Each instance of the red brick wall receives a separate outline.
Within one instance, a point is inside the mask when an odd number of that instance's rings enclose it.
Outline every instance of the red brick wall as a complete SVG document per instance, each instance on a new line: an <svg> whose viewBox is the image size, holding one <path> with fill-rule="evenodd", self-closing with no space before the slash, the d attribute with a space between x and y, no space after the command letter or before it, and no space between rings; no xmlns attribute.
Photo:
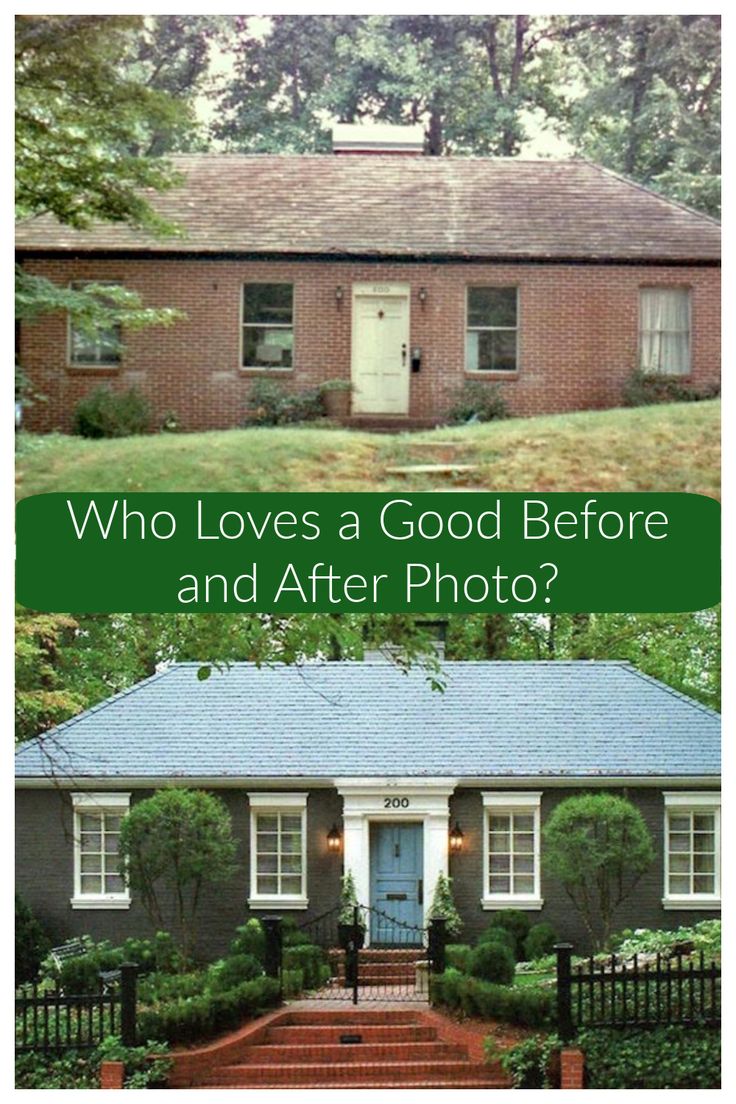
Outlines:
<svg viewBox="0 0 736 1104"><path fill-rule="evenodd" d="M62 284L74 279L118 280L140 292L146 304L184 309L188 318L169 329L158 327L127 335L122 365L116 370L68 368L66 318L59 314L22 326L20 359L36 390L48 398L27 411L27 424L36 430L70 429L72 409L79 398L103 381L122 390L134 385L151 400L157 423L171 410L189 430L240 425L253 379L267 374L239 369L241 284L246 280L289 281L295 284L295 370L266 373L298 389L350 374L351 285L358 281L410 283L411 289L411 345L423 347L422 371L411 376L410 418L441 420L464 376L465 290L468 283L519 286L519 364L516 376L501 378L503 393L512 412L520 415L619 406L622 384L637 363L639 287L647 285L684 286L692 288L692 386L717 383L720 369L720 273L717 268L557 265L386 264L216 260L174 260L34 259L26 262L28 269ZM337 284L346 290L339 309L334 298ZM417 299L420 286L429 292L425 307Z"/></svg>

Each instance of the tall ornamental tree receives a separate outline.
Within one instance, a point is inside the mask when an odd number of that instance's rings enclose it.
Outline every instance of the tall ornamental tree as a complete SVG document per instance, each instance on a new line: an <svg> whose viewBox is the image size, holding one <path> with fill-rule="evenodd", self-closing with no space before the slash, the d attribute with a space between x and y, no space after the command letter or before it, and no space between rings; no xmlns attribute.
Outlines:
<svg viewBox="0 0 736 1104"><path fill-rule="evenodd" d="M236 871L236 847L229 813L222 799L204 791L181 789L160 790L151 797L133 805L121 825L119 848L120 868L134 893L139 895L151 922L157 930L171 930L178 938L184 959L190 960L195 945L198 910L207 889L230 880Z"/></svg>
<svg viewBox="0 0 736 1104"><path fill-rule="evenodd" d="M615 916L620 905L632 892L638 881L654 860L654 849L650 833L639 810L627 798L605 793L594 793L571 797L561 802L550 815L543 831L543 869L559 881L581 917L594 950L606 947L612 933Z"/></svg>

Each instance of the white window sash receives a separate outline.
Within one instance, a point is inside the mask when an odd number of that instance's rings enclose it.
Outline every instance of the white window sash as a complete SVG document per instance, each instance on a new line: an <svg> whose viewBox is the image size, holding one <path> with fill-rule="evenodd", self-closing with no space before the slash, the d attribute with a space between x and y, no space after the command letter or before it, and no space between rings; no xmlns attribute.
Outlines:
<svg viewBox="0 0 736 1104"><path fill-rule="evenodd" d="M308 908L307 883L307 793L267 793L256 792L248 794L250 810L250 894L248 898L249 907L255 909L264 909L276 907L283 909L304 909ZM279 893L267 894L258 892L258 873L257 869L258 851L258 818L263 815L301 815L301 889L299 893Z"/></svg>
<svg viewBox="0 0 736 1104"><path fill-rule="evenodd" d="M501 792L482 792L483 814L483 881L481 903L483 909L490 910L508 907L530 910L540 910L544 903L541 892L541 792L522 792L505 791ZM498 893L490 891L490 850L489 827L490 817L495 814L504 815L515 813L533 816L533 866L534 888L531 893Z"/></svg>
<svg viewBox="0 0 736 1104"><path fill-rule="evenodd" d="M121 793L89 792L89 793L72 793L74 873L73 895L70 902L73 909L124 909L130 907L130 892L126 882L124 890L109 893L89 893L83 891L81 877L82 853L81 816L92 814L119 816L125 816L130 807L130 794ZM104 845L105 832L101 823L101 845L102 851L100 876L104 887L105 870Z"/></svg>
<svg viewBox="0 0 736 1104"><path fill-rule="evenodd" d="M663 793L664 803L664 833L663 837L664 881L662 904L665 909L719 909L721 904L721 794L716 792L696 791L691 792L675 791ZM714 819L714 890L710 893L670 893L670 856L669 839L670 817L679 815L711 814ZM691 859L690 877L693 878L694 862L694 852L692 848L692 829L690 829L691 843L691 850L687 853Z"/></svg>
<svg viewBox="0 0 736 1104"><path fill-rule="evenodd" d="M514 287L516 294L516 325L512 326L470 325L468 320L470 291L477 286L491 289L508 290L508 286L494 285L474 285L466 287L465 296L466 332L465 371L470 374L487 375L497 374L509 377L518 371L519 347L519 286ZM468 368L467 364L470 335L477 334L484 332L506 332L515 334L515 360L514 369L494 369Z"/></svg>
<svg viewBox="0 0 736 1104"><path fill-rule="evenodd" d="M292 362L291 366L255 364L248 364L244 363L245 349L245 330L253 329L283 330L294 334L295 330L294 319L295 310L294 299L294 285L288 281L270 281L274 283L282 283L286 286L292 286L292 313L290 322L267 322L255 320L246 320L245 313L245 289L249 286L258 286L251 281L241 285L240 301L241 331L240 369L250 371L279 371L286 372L293 371L294 361L294 338L292 338Z"/></svg>

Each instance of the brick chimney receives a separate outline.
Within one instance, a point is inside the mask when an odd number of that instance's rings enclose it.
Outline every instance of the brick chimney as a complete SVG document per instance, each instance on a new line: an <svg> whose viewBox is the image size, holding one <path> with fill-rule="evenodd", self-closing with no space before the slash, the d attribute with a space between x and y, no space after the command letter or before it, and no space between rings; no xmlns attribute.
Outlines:
<svg viewBox="0 0 736 1104"><path fill-rule="evenodd" d="M333 126L332 133L333 152L338 155L351 154L369 154L415 156L421 156L424 152L424 129L422 125L395 125L382 123L364 124L350 124L338 123Z"/></svg>

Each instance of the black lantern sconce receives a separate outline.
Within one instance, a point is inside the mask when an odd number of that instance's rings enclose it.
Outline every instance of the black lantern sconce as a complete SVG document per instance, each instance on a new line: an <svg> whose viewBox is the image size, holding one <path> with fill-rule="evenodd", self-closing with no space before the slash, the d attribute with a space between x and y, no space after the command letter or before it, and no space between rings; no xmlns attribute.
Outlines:
<svg viewBox="0 0 736 1104"><path fill-rule="evenodd" d="M327 848L330 853L337 854L341 851L342 841L342 835L337 825L334 823L327 835Z"/></svg>
<svg viewBox="0 0 736 1104"><path fill-rule="evenodd" d="M335 297L336 305L338 309L342 306L342 303L344 299L344 289L342 285L338 285L335 289Z"/></svg>
<svg viewBox="0 0 736 1104"><path fill-rule="evenodd" d="M461 829L458 822L456 821L454 826L449 833L449 842L450 852L454 854L460 853L463 849L464 839L464 834Z"/></svg>
<svg viewBox="0 0 736 1104"><path fill-rule="evenodd" d="M420 287L418 291L418 298L421 305L423 310L428 300L428 292L426 287Z"/></svg>

